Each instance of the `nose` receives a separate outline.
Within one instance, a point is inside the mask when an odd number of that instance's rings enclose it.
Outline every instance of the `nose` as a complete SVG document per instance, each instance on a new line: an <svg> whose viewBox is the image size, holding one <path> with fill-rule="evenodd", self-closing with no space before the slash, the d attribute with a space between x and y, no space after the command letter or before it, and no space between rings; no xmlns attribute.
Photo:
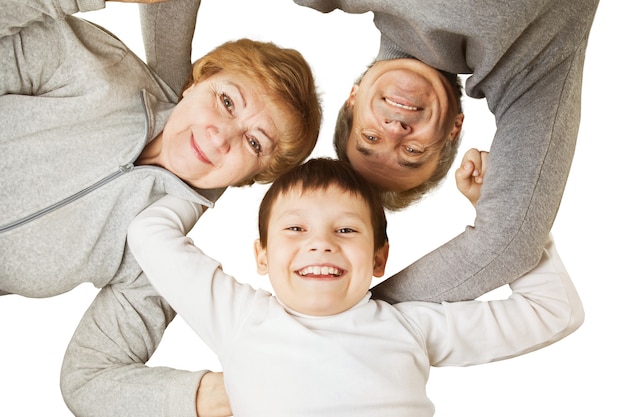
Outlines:
<svg viewBox="0 0 626 417"><path fill-rule="evenodd" d="M312 234L309 243L309 252L332 252L336 251L337 246L331 233L329 232L317 232Z"/></svg>
<svg viewBox="0 0 626 417"><path fill-rule="evenodd" d="M219 133L211 135L212 142L216 150L222 153L227 153L230 148L231 139L227 136L223 134Z"/></svg>
<svg viewBox="0 0 626 417"><path fill-rule="evenodd" d="M383 124L383 128L388 134L394 136L392 137L398 138L402 137L411 132L411 127L398 118L392 119L385 119Z"/></svg>
<svg viewBox="0 0 626 417"><path fill-rule="evenodd" d="M217 151L223 153L227 153L230 149L231 145L233 142L236 135L235 129L233 129L226 125L220 126L212 126L208 128L208 137L210 138L210 142Z"/></svg>

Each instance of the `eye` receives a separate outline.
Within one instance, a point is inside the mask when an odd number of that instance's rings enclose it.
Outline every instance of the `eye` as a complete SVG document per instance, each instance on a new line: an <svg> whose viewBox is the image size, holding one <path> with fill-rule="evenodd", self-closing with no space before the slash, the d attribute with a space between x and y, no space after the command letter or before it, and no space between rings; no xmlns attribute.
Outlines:
<svg viewBox="0 0 626 417"><path fill-rule="evenodd" d="M379 140L378 139L376 136L365 134L363 134L365 141L375 143Z"/></svg>
<svg viewBox="0 0 626 417"><path fill-rule="evenodd" d="M338 228L337 232L341 234L355 233L357 232L356 230L349 227Z"/></svg>
<svg viewBox="0 0 626 417"><path fill-rule="evenodd" d="M228 112L232 114L233 110L234 104L231 98L225 93L221 93L220 97L223 105Z"/></svg>
<svg viewBox="0 0 626 417"><path fill-rule="evenodd" d="M262 154L262 147L260 142L255 138L251 136L246 136L249 145L256 155L258 156Z"/></svg>
<svg viewBox="0 0 626 417"><path fill-rule="evenodd" d="M410 146L406 146L405 149L409 154L416 154L423 153L425 150L426 149L422 146L418 147Z"/></svg>
<svg viewBox="0 0 626 417"><path fill-rule="evenodd" d="M304 228L300 226L289 226L284 229L286 230L293 231L295 232L299 232L304 231Z"/></svg>

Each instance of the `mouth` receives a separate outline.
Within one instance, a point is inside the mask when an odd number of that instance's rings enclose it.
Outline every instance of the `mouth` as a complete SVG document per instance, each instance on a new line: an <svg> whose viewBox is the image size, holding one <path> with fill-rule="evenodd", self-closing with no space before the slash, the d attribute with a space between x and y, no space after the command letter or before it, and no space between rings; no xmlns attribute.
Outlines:
<svg viewBox="0 0 626 417"><path fill-rule="evenodd" d="M299 275L304 278L317 279L334 279L342 277L346 272L345 270L332 266L307 266L295 272Z"/></svg>
<svg viewBox="0 0 626 417"><path fill-rule="evenodd" d="M422 110L420 107L414 106L408 103L402 103L397 100L389 98L390 97L384 97L385 102L390 105L394 107L400 108L405 110L414 111Z"/></svg>
<svg viewBox="0 0 626 417"><path fill-rule="evenodd" d="M212 162L211 161L201 149L195 140L195 139L192 133L190 142L192 151L197 158L198 159L202 162L206 164L212 164Z"/></svg>

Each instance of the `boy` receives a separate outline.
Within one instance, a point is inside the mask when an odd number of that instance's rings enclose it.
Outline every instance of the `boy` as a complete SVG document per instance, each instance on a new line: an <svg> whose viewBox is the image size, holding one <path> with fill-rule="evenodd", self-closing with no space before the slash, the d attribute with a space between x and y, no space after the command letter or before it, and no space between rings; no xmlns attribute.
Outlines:
<svg viewBox="0 0 626 417"><path fill-rule="evenodd" d="M202 212L200 208L168 196L147 209L130 225L128 240L132 251L156 289L219 356L234 416L381 416L431 416L435 410L424 392L430 366L462 366L495 361L533 351L565 337L579 327L583 320L582 304L551 242L546 247L540 264L531 272L510 285L514 294L507 300L486 302L475 301L451 303L406 302L393 305L370 298L369 288L372 276L382 277L388 253L385 214L378 195L347 163L325 159L313 159L276 180L266 194L259 209L259 240L254 243L258 272L268 275L276 295L241 284L223 272L218 262L205 255L184 235Z"/></svg>

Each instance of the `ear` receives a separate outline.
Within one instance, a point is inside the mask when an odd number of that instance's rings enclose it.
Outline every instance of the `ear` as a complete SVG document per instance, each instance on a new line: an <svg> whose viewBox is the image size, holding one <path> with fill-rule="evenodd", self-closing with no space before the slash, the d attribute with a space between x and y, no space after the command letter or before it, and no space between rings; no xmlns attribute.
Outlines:
<svg viewBox="0 0 626 417"><path fill-rule="evenodd" d="M376 277L382 277L384 274L389 252L389 244L387 241L384 246L376 251L374 255L374 260L373 275Z"/></svg>
<svg viewBox="0 0 626 417"><path fill-rule="evenodd" d="M452 141L457 140L459 137L461 132L464 119L464 113L460 113L455 116L454 125L451 132L450 131L449 139Z"/></svg>
<svg viewBox="0 0 626 417"><path fill-rule="evenodd" d="M257 267L257 273L261 275L266 275L269 271L267 257L267 252L266 248L263 248L259 239L254 241L254 249Z"/></svg>
<svg viewBox="0 0 626 417"><path fill-rule="evenodd" d="M346 102L348 102L347 103L349 107L353 107L356 99L356 95L357 95L359 89L359 85L358 84L354 84L351 89L350 94Z"/></svg>

